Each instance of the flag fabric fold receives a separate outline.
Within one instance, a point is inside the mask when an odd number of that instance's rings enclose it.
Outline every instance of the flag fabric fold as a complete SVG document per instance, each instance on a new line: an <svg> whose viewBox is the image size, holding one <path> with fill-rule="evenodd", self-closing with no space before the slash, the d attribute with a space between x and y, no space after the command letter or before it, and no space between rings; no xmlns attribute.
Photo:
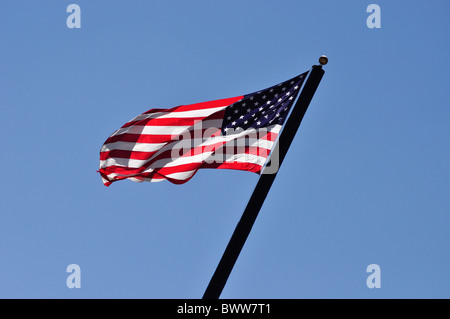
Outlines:
<svg viewBox="0 0 450 319"><path fill-rule="evenodd" d="M132 119L108 137L100 151L100 166L99 170L103 183L108 186L115 181L126 179L139 182L145 181L156 182L166 180L176 184L182 184L188 181L199 169L208 168L246 170L260 174L264 166L284 123L308 73L306 72L288 80L263 90L241 96L175 107L168 109L152 109Z"/></svg>

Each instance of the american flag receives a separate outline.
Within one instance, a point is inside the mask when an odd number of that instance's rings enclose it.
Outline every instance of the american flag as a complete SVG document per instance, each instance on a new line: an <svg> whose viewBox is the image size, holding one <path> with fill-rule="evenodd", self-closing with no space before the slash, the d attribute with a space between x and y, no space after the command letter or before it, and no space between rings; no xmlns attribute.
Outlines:
<svg viewBox="0 0 450 319"><path fill-rule="evenodd" d="M235 169L260 173L265 164L293 104L308 73L306 72L293 78L258 92L230 98L174 107L169 109L152 109L136 117L109 136L100 150L100 172L103 183L108 186L115 181L126 179L139 182L146 181L155 182L166 180L176 184L186 183L201 168Z"/></svg>

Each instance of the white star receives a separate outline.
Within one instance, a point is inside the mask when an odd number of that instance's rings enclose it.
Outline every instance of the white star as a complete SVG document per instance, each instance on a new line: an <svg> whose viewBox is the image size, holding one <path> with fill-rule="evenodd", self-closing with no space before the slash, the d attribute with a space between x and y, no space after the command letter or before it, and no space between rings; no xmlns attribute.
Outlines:
<svg viewBox="0 0 450 319"><path fill-rule="evenodd" d="M292 95L290 98L289 96L289 100L292 100L293 99Z"/></svg>
<svg viewBox="0 0 450 319"><path fill-rule="evenodd" d="M243 119L244 117L242 114L239 118L239 119Z"/></svg>
<svg viewBox="0 0 450 319"><path fill-rule="evenodd" d="M298 89L298 86L296 86L295 85L294 90Z"/></svg>
<svg viewBox="0 0 450 319"><path fill-rule="evenodd" d="M236 122L234 121L231 123L233 127L235 124L236 126Z"/></svg>
<svg viewBox="0 0 450 319"><path fill-rule="evenodd" d="M225 133L228 129L227 126L226 128L224 128Z"/></svg>
<svg viewBox="0 0 450 319"><path fill-rule="evenodd" d="M275 94L275 98L276 98L280 95L278 94L279 93Z"/></svg>
<svg viewBox="0 0 450 319"><path fill-rule="evenodd" d="M261 123L259 120L256 124L259 126Z"/></svg>
<svg viewBox="0 0 450 319"><path fill-rule="evenodd" d="M253 100L255 98L252 96L251 95L250 100Z"/></svg>
<svg viewBox="0 0 450 319"><path fill-rule="evenodd" d="M285 91L286 89L286 87L284 87L283 86L282 91Z"/></svg>
<svg viewBox="0 0 450 319"><path fill-rule="evenodd" d="M257 102L255 102L254 105L256 106L260 103Z"/></svg>
<svg viewBox="0 0 450 319"><path fill-rule="evenodd" d="M281 102L283 100L280 98L279 97L278 102Z"/></svg>
<svg viewBox="0 0 450 319"><path fill-rule="evenodd" d="M270 93L273 92L273 89L270 89L269 93L270 91Z"/></svg>
<svg viewBox="0 0 450 319"><path fill-rule="evenodd" d="M234 112L235 113L237 114L238 112L237 108Z"/></svg>
<svg viewBox="0 0 450 319"><path fill-rule="evenodd" d="M290 92L288 92L287 91L286 96L289 96L290 94Z"/></svg>
<svg viewBox="0 0 450 319"><path fill-rule="evenodd" d="M244 124L247 124L248 123L247 119L245 122L244 120Z"/></svg>
<svg viewBox="0 0 450 319"><path fill-rule="evenodd" d="M251 111L250 107L248 110L247 108L247 113L251 112Z"/></svg>
<svg viewBox="0 0 450 319"><path fill-rule="evenodd" d="M281 115L278 113L276 113L276 117L279 117Z"/></svg>
<svg viewBox="0 0 450 319"><path fill-rule="evenodd" d="M236 131L240 130L241 128L240 127L236 127Z"/></svg>
<svg viewBox="0 0 450 319"><path fill-rule="evenodd" d="M291 81L290 83L291 85L295 83L295 81Z"/></svg>
<svg viewBox="0 0 450 319"><path fill-rule="evenodd" d="M259 111L263 110L263 107L261 107L260 106Z"/></svg>
<svg viewBox="0 0 450 319"><path fill-rule="evenodd" d="M266 97L266 95L264 95L263 94L262 99L265 99Z"/></svg>
<svg viewBox="0 0 450 319"><path fill-rule="evenodd" d="M231 116L229 116L228 115L227 120L231 120Z"/></svg>
<svg viewBox="0 0 450 319"><path fill-rule="evenodd" d="M268 106L271 102L269 101L267 101Z"/></svg>
<svg viewBox="0 0 450 319"><path fill-rule="evenodd" d="M244 108L246 105L245 101L242 105Z"/></svg>

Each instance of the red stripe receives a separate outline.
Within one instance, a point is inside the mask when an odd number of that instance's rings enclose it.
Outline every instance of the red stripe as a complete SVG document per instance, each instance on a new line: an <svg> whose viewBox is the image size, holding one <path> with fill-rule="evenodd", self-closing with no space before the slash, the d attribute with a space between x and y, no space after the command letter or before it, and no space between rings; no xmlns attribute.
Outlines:
<svg viewBox="0 0 450 319"><path fill-rule="evenodd" d="M269 131L266 135L260 136L258 137L261 139L263 139L271 141L275 141L277 138L279 134L280 133L271 132Z"/></svg>
<svg viewBox="0 0 450 319"><path fill-rule="evenodd" d="M149 173L143 172L146 168L138 168L138 169L126 167L114 166L109 166L99 171L106 175L114 173L119 174L128 174L124 178L131 177L142 176ZM156 168L150 173L157 172L166 175L174 173L180 173L180 172L193 170L200 167L203 163L185 163L187 164L182 164L172 167L168 167ZM122 176L114 178L121 178Z"/></svg>
<svg viewBox="0 0 450 319"><path fill-rule="evenodd" d="M239 162L231 163L226 162L224 163L216 163L208 164L204 163L201 168L207 168L224 169L243 170L253 172L258 174L261 172L262 166L254 163L243 163Z"/></svg>
<svg viewBox="0 0 450 319"><path fill-rule="evenodd" d="M228 163L224 163L219 165L215 164L203 164L199 169L209 169L207 168L216 169L227 169L240 170L244 170L260 174L262 166L256 164L246 163L234 163L232 164ZM143 179L156 179L160 180L162 179L166 179L175 184L183 184L190 180L194 176L198 170L197 169L190 177L184 180L180 180L174 179L164 175L167 172L154 172L142 174L140 177Z"/></svg>
<svg viewBox="0 0 450 319"><path fill-rule="evenodd" d="M174 137L171 135L154 135L140 134L136 134L124 133L124 134L112 136L107 139L104 144L106 144L123 141L121 142L147 143L164 143L170 141Z"/></svg>
<svg viewBox="0 0 450 319"><path fill-rule="evenodd" d="M144 119L136 121L131 121L123 125L121 128L123 128L135 125L150 126L192 126L201 121L205 119L204 115L203 117L182 118L172 117L174 118L152 118ZM213 115L207 116L208 120L221 119L223 118L223 112L218 111L212 114ZM174 112L174 116L177 114Z"/></svg>
<svg viewBox="0 0 450 319"><path fill-rule="evenodd" d="M146 160L151 158L157 151L150 152L132 151L122 150L118 149L114 149L114 150L104 152L100 152L100 160L106 160L110 158L125 158L141 160Z"/></svg>
<svg viewBox="0 0 450 319"><path fill-rule="evenodd" d="M207 152L215 152L219 154L218 151L222 151L223 156L229 155L246 154L266 157L267 159L270 150L262 147L250 146L241 146L229 145L225 144L225 145L217 143L217 144L205 146L200 147L191 149L187 152L180 155L180 157L187 156L192 156L201 154ZM160 154L164 157L164 155L172 155L167 152ZM170 158L172 156L168 156L164 158Z"/></svg>
<svg viewBox="0 0 450 319"><path fill-rule="evenodd" d="M123 125L121 128L124 128L136 125L145 126L188 126L193 125L198 122L202 120L203 120L204 117L197 117L195 118L149 118L136 121L131 121Z"/></svg>
<svg viewBox="0 0 450 319"><path fill-rule="evenodd" d="M182 105L178 106L168 109L150 109L142 114L149 114L159 112L182 112L187 111L204 109L213 108L230 105L242 99L244 96L240 96L229 98L216 100L197 103L186 105Z"/></svg>

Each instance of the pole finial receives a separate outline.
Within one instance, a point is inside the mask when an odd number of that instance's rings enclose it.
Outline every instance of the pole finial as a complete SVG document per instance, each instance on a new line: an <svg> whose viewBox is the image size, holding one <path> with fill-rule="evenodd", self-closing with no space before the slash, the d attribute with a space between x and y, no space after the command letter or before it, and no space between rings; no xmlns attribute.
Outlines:
<svg viewBox="0 0 450 319"><path fill-rule="evenodd" d="M328 59L327 56L323 55L319 57L319 63L322 65L326 65L328 63Z"/></svg>

